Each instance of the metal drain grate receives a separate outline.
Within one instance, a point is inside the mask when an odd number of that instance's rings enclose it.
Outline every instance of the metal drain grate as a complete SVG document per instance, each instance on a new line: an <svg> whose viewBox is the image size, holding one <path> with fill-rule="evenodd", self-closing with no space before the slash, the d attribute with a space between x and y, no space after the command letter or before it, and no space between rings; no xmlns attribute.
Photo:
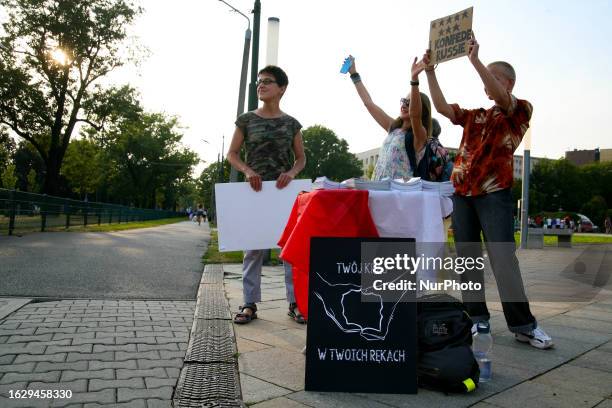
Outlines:
<svg viewBox="0 0 612 408"><path fill-rule="evenodd" d="M201 299L205 300L209 298L219 298L225 300L225 294L222 285L207 284L203 284L199 286L198 299Z"/></svg>
<svg viewBox="0 0 612 408"><path fill-rule="evenodd" d="M222 265L215 264L213 265L206 265L201 279L200 284L217 284L221 285L223 283L224 273Z"/></svg>
<svg viewBox="0 0 612 408"><path fill-rule="evenodd" d="M228 399L224 400L203 400L197 401L183 400L175 401L173 405L176 408L246 408L246 405L242 401L238 400L231 400Z"/></svg>
<svg viewBox="0 0 612 408"><path fill-rule="evenodd" d="M231 323L226 320L197 319L196 319L195 318L191 335L195 336L201 334L205 334L211 337L230 338L234 338L234 332Z"/></svg>
<svg viewBox="0 0 612 408"><path fill-rule="evenodd" d="M232 338L211 337L205 334L201 334L192 336L184 361L187 363L219 363L223 362L228 363L233 363L236 353L233 340Z"/></svg>
<svg viewBox="0 0 612 408"><path fill-rule="evenodd" d="M236 400L240 400L241 396L238 373L235 364L221 363L201 364L197 363L195 364L188 364L183 367L175 393L175 398L181 401L186 400L199 401Z"/></svg>
<svg viewBox="0 0 612 408"><path fill-rule="evenodd" d="M201 304L198 304L195 311L194 318L199 319L215 319L230 320L231 316L227 302L228 301L212 298L214 299L202 299Z"/></svg>

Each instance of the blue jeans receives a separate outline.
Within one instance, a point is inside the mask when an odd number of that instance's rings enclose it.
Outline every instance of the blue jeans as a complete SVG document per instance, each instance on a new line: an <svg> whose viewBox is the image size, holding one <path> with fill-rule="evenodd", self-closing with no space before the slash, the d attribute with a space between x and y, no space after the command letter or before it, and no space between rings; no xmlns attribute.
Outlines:
<svg viewBox="0 0 612 408"><path fill-rule="evenodd" d="M457 255L461 257L482 257L481 231L482 232L502 303L505 319L511 332L524 332L537 328L537 322L530 310L521 275L518 260L515 253L516 249L514 238L513 205L510 188L492 193L476 196L467 196L453 195L454 205L452 219ZM460 278L465 282L481 282L483 289L479 291L466 291L462 293L463 300L474 322L488 320L490 316L485 300L484 283L484 270L472 269L464 273Z"/></svg>

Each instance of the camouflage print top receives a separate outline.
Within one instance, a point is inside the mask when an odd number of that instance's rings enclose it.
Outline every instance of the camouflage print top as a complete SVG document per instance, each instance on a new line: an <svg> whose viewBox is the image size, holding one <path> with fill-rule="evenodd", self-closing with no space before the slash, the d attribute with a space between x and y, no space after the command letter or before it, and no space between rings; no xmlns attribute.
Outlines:
<svg viewBox="0 0 612 408"><path fill-rule="evenodd" d="M296 119L284 113L279 117L270 119L261 117L253 112L248 112L238 117L235 124L243 132L246 151L246 164L262 177L263 181L276 180L284 172L289 171L294 165L293 142L295 135L303 127Z"/></svg>

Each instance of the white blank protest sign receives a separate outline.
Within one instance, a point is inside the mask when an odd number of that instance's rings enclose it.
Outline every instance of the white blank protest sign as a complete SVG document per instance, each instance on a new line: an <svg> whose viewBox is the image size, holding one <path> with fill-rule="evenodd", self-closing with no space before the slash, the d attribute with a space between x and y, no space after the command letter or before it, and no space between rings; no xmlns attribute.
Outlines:
<svg viewBox="0 0 612 408"><path fill-rule="evenodd" d="M282 189L276 189L276 181L266 181L262 183L262 190L258 192L253 191L248 182L238 183L225 183L215 184L216 206L219 248L220 252L244 250L278 248L277 243L283 232L296 197L302 191L310 191L312 187L311 179L292 180L289 185Z"/></svg>

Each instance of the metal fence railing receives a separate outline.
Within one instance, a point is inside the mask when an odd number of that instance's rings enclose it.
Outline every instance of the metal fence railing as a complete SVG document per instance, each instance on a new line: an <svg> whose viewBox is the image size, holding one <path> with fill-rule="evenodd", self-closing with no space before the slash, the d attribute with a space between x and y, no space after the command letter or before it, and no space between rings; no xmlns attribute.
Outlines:
<svg viewBox="0 0 612 408"><path fill-rule="evenodd" d="M112 204L82 201L5 189L0 189L0 234L7 233L11 236L14 232L41 231L52 229L63 228L68 229L74 226L81 226L131 222L184 216L184 213L171 211L135 208Z"/></svg>

